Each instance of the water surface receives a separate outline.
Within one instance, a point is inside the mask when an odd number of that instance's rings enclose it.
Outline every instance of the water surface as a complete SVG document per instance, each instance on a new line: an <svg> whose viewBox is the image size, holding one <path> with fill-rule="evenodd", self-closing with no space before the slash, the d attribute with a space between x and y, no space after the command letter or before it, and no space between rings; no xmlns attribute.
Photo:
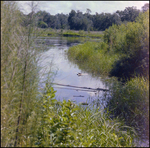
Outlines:
<svg viewBox="0 0 150 148"><path fill-rule="evenodd" d="M98 88L109 89L99 76L98 78L91 75L85 71L83 71L75 64L69 61L67 57L66 52L69 48L70 47L75 45L84 43L86 41L99 41L98 39L96 40L86 39L82 40L82 38L71 38L50 37L46 38L41 38L36 41L41 42L45 45L47 50L42 53L42 58L39 63L40 66L44 68L42 69L45 70L45 66L47 71L51 69L51 71L55 73L57 75L54 75L53 83L57 83L59 84L76 86L81 87ZM99 100L100 104L96 104L99 106L103 109L106 104L106 102L102 97L104 92L100 91L95 91L87 90L89 91L84 91L78 88L62 86L53 84L54 90L56 90L56 99L62 101L63 99L67 100L69 99L78 103L84 102L91 103L91 100ZM145 147L149 145L149 141L145 140L144 142L142 141L137 142L139 146ZM77 73L84 73L84 75L82 76L78 76ZM44 87L42 83L41 82L40 87ZM46 76L42 78L46 80ZM51 63L52 63L53 66L51 67Z"/></svg>
<svg viewBox="0 0 150 148"><path fill-rule="evenodd" d="M86 72L81 70L77 65L69 61L67 57L66 52L69 48L70 47L78 44L82 44L83 42L90 41L101 41L99 40L89 39L89 38L82 40L82 38L76 38L70 39L72 38L56 37L52 37L50 38L42 38L37 40L39 41L43 41L47 46L48 50L42 53L42 58L40 64L41 67L47 67L46 70L50 70L50 64L52 61L53 65L53 69L52 71L56 74L54 78L53 83L56 83L66 85L71 85L79 87L98 88L108 89L102 81L100 77L95 77ZM92 99L96 99L101 97L103 93L102 91L95 91L76 88L57 85L54 84L53 86L56 91L56 98L61 101L64 99L68 100L69 99L76 102L77 103L84 102L88 102ZM76 75L81 72L84 75L80 76Z"/></svg>

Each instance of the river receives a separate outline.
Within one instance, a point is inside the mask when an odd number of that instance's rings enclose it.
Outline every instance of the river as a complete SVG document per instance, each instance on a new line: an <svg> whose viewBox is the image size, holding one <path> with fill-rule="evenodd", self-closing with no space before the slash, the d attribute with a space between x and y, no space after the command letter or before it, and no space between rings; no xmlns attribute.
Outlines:
<svg viewBox="0 0 150 148"><path fill-rule="evenodd" d="M106 100L103 100L103 96L105 92L101 91L97 91L90 89L84 89L79 87L86 87L95 89L100 88L104 89L108 89L108 88L104 82L101 77L95 77L85 71L83 71L75 64L70 61L67 57L66 52L69 48L70 47L76 45L81 44L87 41L100 41L100 39L80 38L55 37L49 37L45 38L38 38L37 41L37 45L42 42L43 44L43 48L47 49L41 54L41 58L39 62L39 66L42 67L41 72L41 80L39 86L43 88L45 84L41 83L46 79L48 75L42 76L43 71L46 72L46 71L50 71L55 74L51 77L52 82L58 84L53 84L53 87L56 92L56 99L62 101L63 99L67 100L69 99L74 102L78 104L83 102L86 103L91 104L95 102L97 102L95 106L99 106L102 110L106 104ZM139 147L147 147L149 144L149 140L145 139L143 140L145 141L137 141ZM79 76L76 74L81 73L84 75ZM69 87L65 85L73 86L77 86L75 87Z"/></svg>
<svg viewBox="0 0 150 148"><path fill-rule="evenodd" d="M69 48L69 47L86 42L87 41L100 41L100 39L81 38L77 38L57 37L51 37L47 38L41 38L37 39L37 43L43 41L46 46L47 50L43 52L41 57L42 57L40 61L40 66L45 68L43 70L46 68L47 71L51 70L55 74L53 79L53 83L58 83L53 85L54 90L56 90L56 99L62 101L63 99L67 100L69 99L74 102L78 104L79 103L86 103L90 104L95 100L99 100L100 105L101 104L105 102L101 100L100 99L104 93L103 91L91 90L92 89L97 89L97 88L108 89L108 87L102 81L100 77L95 77L86 72L79 69L78 65L75 64L69 61L67 57L66 52ZM76 86L78 87L74 87L62 86L61 84L65 85ZM85 87L92 88L90 89L85 89L79 87ZM83 74L80 76L76 75L79 73ZM47 77L43 77L44 80ZM40 85L42 87L43 87L41 83Z"/></svg>

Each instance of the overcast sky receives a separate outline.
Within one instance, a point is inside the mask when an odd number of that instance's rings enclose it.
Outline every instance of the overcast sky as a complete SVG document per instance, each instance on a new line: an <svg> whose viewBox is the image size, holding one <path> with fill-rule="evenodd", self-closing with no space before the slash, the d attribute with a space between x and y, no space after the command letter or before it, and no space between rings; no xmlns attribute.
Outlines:
<svg viewBox="0 0 150 148"><path fill-rule="evenodd" d="M38 3L38 9L36 10L40 10L48 12L52 15L54 15L58 13L69 14L71 10L75 10L75 11L79 10L84 13L85 13L87 8L91 10L93 12L90 14L95 14L96 12L100 14L100 13L104 12L105 13L112 13L117 11L118 10L123 10L127 7L137 6L136 7L137 9L141 9L141 8L145 3L149 3L149 1L35 1L35 3ZM31 11L28 4L26 4L32 1L17 1L19 4L20 9L26 14L30 13Z"/></svg>

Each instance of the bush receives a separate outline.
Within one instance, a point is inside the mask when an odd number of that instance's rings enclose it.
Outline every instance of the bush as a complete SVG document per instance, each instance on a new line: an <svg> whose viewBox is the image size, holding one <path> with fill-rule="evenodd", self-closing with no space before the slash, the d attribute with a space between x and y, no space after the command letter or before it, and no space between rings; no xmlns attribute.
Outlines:
<svg viewBox="0 0 150 148"><path fill-rule="evenodd" d="M146 134L147 138L149 134L149 89L148 80L144 78L136 77L138 78L134 78L127 82L123 85L119 82L114 83L112 84L114 85L110 86L111 96L108 100L108 102L107 106L109 109L112 116L121 118L121 119L125 121L127 125L134 127L138 132L139 130L139 134L142 135L141 133Z"/></svg>
<svg viewBox="0 0 150 148"><path fill-rule="evenodd" d="M148 23L149 18L148 11L144 13L143 13L138 17L136 22L130 22L125 25L125 24L119 25L121 26L114 25L108 29L105 30L104 35L104 42L108 44L109 46L108 51L111 51L119 54L119 60L114 63L113 64L113 69L109 72L110 76L115 76L119 78L120 79L128 79L138 75L145 76L147 77L149 74L149 32L149 27Z"/></svg>
<svg viewBox="0 0 150 148"><path fill-rule="evenodd" d="M79 105L77 105L70 101L63 100L63 102L60 102L54 99L55 95L53 88L47 85L46 88L45 94L41 97L41 101L40 105L42 105L38 120L39 124L37 130L37 138L34 146L47 147L67 147L65 146L74 147L100 147L115 146L113 147L119 146L117 147L124 146L135 146L133 140L135 134L133 129L129 127L125 127L122 122L118 122L118 120L111 120L108 115L103 113L97 109L85 108Z"/></svg>

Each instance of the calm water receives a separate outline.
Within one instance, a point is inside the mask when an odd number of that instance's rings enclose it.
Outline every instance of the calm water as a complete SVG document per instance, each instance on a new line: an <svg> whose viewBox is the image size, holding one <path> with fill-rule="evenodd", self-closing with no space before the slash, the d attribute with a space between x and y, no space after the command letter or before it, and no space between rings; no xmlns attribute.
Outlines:
<svg viewBox="0 0 150 148"><path fill-rule="evenodd" d="M51 70L56 75L53 75L53 83L56 83L66 85L71 85L79 87L98 88L108 89L100 77L98 78L93 76L86 72L81 70L77 65L69 61L67 57L66 52L69 48L70 47L75 45L80 44L86 41L100 41L98 40L85 39L83 41L82 38L70 39L72 38L49 37L51 38L41 38L36 41L41 42L43 42L43 47L47 49L46 51L42 53L42 57L40 61L39 62L39 66L42 66L41 75L43 71L47 71ZM68 100L69 99L76 102L77 103L84 102L91 103L91 100L99 100L100 106L103 109L105 102L102 98L104 92L100 91L101 92L95 91L95 92L88 90L90 91L84 91L78 88L62 86L53 84L54 90L56 90L56 99L61 101L64 99ZM145 147L149 146L149 140L145 139L147 140L141 141L137 141L139 147ZM40 87L44 87L42 81L46 79L47 75L43 76L40 77L42 77L40 85ZM77 73L82 73L85 75L81 76L78 76Z"/></svg>
<svg viewBox="0 0 150 148"><path fill-rule="evenodd" d="M76 64L70 62L67 57L66 52L68 48L74 45L80 44L84 42L89 40L92 41L101 41L99 40L95 40L87 39L82 40L82 38L74 39L69 38L51 37L52 38L48 38L38 39L39 42L43 41L46 46L47 44L47 51L43 52L42 54L42 58L40 62L40 66L42 67L46 67L47 72L51 68L53 72L57 74L54 77L53 83L56 83L66 85L71 85L79 87L98 88L108 89L103 82L102 82L100 77L98 78L94 77L86 72L81 70ZM54 89L54 90L58 91L56 93L56 97L58 100L69 99L76 102L77 103L84 102L88 102L91 100L93 100L101 97L103 93L102 91L94 91L76 88L57 85L53 85ZM81 76L76 75L79 73L83 73L83 75ZM50 66L52 61L53 65L52 67L51 67Z"/></svg>

